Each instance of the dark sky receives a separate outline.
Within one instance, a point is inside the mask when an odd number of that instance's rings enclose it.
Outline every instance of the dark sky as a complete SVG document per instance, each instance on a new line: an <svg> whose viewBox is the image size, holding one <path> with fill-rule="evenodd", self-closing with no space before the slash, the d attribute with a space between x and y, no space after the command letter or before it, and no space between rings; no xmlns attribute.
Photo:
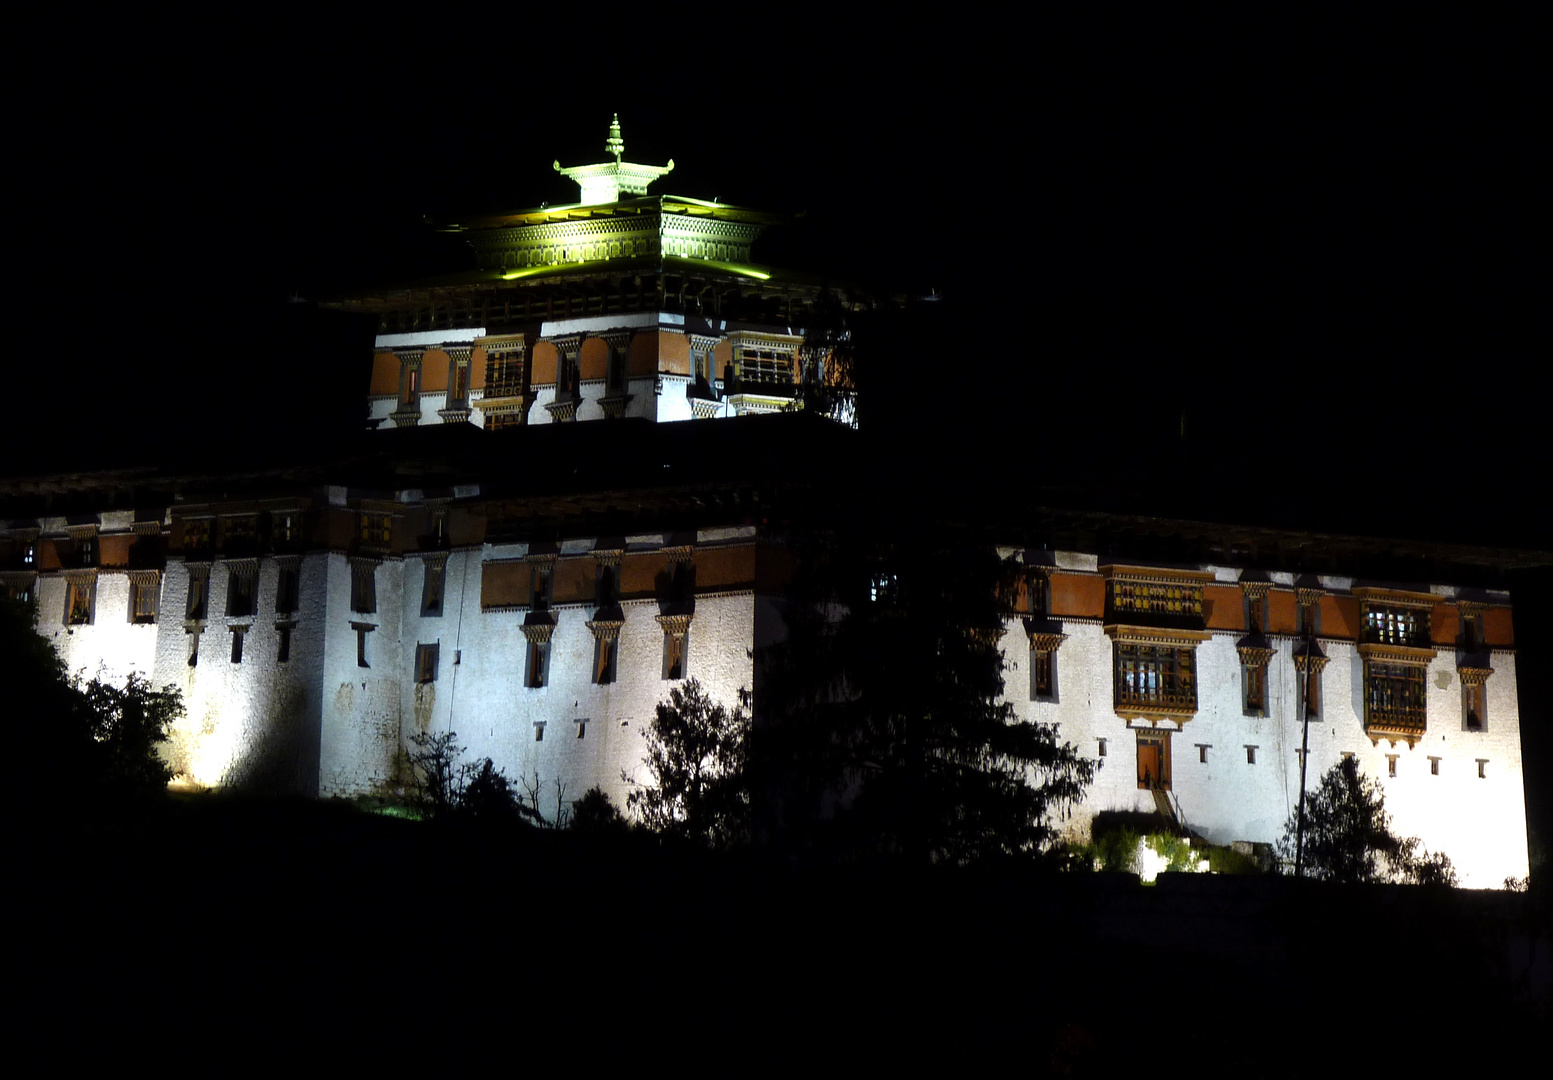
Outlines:
<svg viewBox="0 0 1553 1080"><path fill-rule="evenodd" d="M1150 415L1187 416L1190 432L1276 475L1301 453L1363 472L1378 454L1414 474L1447 465L1455 478L1499 483L1547 465L1531 366L1547 352L1532 314L1545 305L1546 263L1533 263L1539 93L1527 52L1530 27L1473 23L1320 24L1298 15L1235 21L1099 16L1081 23L1032 17L1005 23L843 24L809 11L784 27L774 7L761 25L660 13L525 23L510 12L389 27L287 16L162 26L133 17L49 30L68 45L43 50L17 162L32 162L19 233L30 280L14 318L36 366L68 383L6 427L7 453L28 466L165 454L160 445L276 438L289 355L349 386L364 369L360 327L288 300L469 265L464 248L423 228L421 219L575 199L549 165L599 161L610 113L620 111L629 159L677 166L655 189L806 215L757 246L757 259L911 293L942 292L941 341L900 357L900 379L985 420L956 432L1025 445L1058 421L1116 442ZM48 398L69 397L70 425Z"/></svg>

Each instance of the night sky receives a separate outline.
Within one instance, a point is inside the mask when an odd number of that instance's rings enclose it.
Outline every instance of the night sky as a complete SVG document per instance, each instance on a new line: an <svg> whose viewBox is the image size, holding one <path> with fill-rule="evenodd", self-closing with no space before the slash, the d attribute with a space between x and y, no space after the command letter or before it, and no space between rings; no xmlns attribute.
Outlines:
<svg viewBox="0 0 1553 1080"><path fill-rule="evenodd" d="M1228 484L1294 476L1309 464L1431 502L1423 518L1448 518L1468 499L1522 503L1513 516L1521 540L1550 526L1538 494L1547 457L1530 367L1547 353L1532 319L1545 305L1546 263L1532 261L1540 93L1525 52L1530 28L1487 24L1316 24L1303 15L1238 22L1125 17L990 24L843 25L809 12L783 27L774 8L765 23L648 14L526 24L511 13L389 28L285 17L162 26L135 19L72 27L20 130L27 189L13 254L26 258L20 312L26 406L4 429L5 453L24 470L119 464L286 438L288 401L302 430L355 425L371 325L314 311L319 295L472 266L468 251L421 220L575 200L576 187L550 167L601 160L610 113L619 111L629 160L677 165L653 190L805 215L757 245L756 259L907 295L944 295L920 346L901 350L893 394L950 419L946 439L1013 453L1044 440L1118 443L1186 429L1193 452L1241 462Z"/></svg>

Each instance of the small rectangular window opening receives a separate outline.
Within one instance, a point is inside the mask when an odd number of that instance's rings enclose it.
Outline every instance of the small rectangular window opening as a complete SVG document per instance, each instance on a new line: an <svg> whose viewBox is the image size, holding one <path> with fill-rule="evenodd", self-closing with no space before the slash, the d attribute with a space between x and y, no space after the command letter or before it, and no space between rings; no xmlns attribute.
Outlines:
<svg viewBox="0 0 1553 1080"><path fill-rule="evenodd" d="M1397 765L1398 755L1386 755L1388 762L1388 776L1393 778L1397 776Z"/></svg>
<svg viewBox="0 0 1553 1080"><path fill-rule="evenodd" d="M1107 757L1107 740L1102 738L1098 740L1098 757L1103 758Z"/></svg>
<svg viewBox="0 0 1553 1080"><path fill-rule="evenodd" d="M291 642L291 626L278 626L277 631L278 636L277 655L277 662L283 663L288 662Z"/></svg>
<svg viewBox="0 0 1553 1080"><path fill-rule="evenodd" d="M234 664L241 664L243 654L243 645L246 627L234 626L231 630L231 646L230 661Z"/></svg>
<svg viewBox="0 0 1553 1080"><path fill-rule="evenodd" d="M1199 752L1199 763L1207 763L1207 750L1211 748L1211 744L1195 744Z"/></svg>
<svg viewBox="0 0 1553 1080"><path fill-rule="evenodd" d="M363 627L357 627L357 659L358 667L363 668L370 668L367 657L367 648L366 644L367 640L368 629Z"/></svg>
<svg viewBox="0 0 1553 1080"><path fill-rule="evenodd" d="M1439 775L1440 764L1441 758L1432 756L1429 758L1430 764L1430 774L1435 776Z"/></svg>
<svg viewBox="0 0 1553 1080"><path fill-rule="evenodd" d="M416 656L416 683L430 683L436 681L438 672L439 644L418 644Z"/></svg>
<svg viewBox="0 0 1553 1080"><path fill-rule="evenodd" d="M1476 759L1477 769L1477 776L1481 779L1486 778L1486 764L1488 763L1488 759Z"/></svg>
<svg viewBox="0 0 1553 1080"><path fill-rule="evenodd" d="M538 721L534 723L535 737L535 742L543 742L546 723L545 721Z"/></svg>
<svg viewBox="0 0 1553 1080"><path fill-rule="evenodd" d="M1245 745L1247 763L1253 765L1256 763L1256 756L1257 746L1251 745Z"/></svg>
<svg viewBox="0 0 1553 1080"><path fill-rule="evenodd" d="M577 734L576 736L579 740L585 738L588 721L587 719L579 719L577 722Z"/></svg>

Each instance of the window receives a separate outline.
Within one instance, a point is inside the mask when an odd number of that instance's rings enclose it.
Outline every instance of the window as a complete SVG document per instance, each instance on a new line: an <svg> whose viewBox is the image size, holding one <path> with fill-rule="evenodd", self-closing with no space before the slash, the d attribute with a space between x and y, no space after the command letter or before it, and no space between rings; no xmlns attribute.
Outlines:
<svg viewBox="0 0 1553 1080"><path fill-rule="evenodd" d="M1245 746L1247 765L1254 765L1256 762L1256 754L1258 746L1246 744Z"/></svg>
<svg viewBox="0 0 1553 1080"><path fill-rule="evenodd" d="M421 602L421 617L441 617L443 609L443 598L446 563L446 556L427 558L423 560L424 575Z"/></svg>
<svg viewBox="0 0 1553 1080"><path fill-rule="evenodd" d="M793 349L787 348L744 345L736 350L739 379L749 382L782 385L790 385L793 381Z"/></svg>
<svg viewBox="0 0 1553 1080"><path fill-rule="evenodd" d="M357 662L359 668L370 668L367 653L367 635L376 628L370 624L356 623L351 624L357 635Z"/></svg>
<svg viewBox="0 0 1553 1080"><path fill-rule="evenodd" d="M242 663L244 639L247 627L242 625L231 626L231 644L230 661L234 664Z"/></svg>
<svg viewBox="0 0 1553 1080"><path fill-rule="evenodd" d="M1324 590L1312 588L1297 588L1296 592L1297 612L1297 633L1308 638L1317 637L1320 632L1320 600Z"/></svg>
<svg viewBox="0 0 1553 1080"><path fill-rule="evenodd" d="M587 624L595 639L595 648L592 672L592 682L597 685L611 684L616 680L618 651L618 635L623 624L617 621L606 622L594 621Z"/></svg>
<svg viewBox="0 0 1553 1080"><path fill-rule="evenodd" d="M1113 621L1122 621L1139 616L1188 620L1200 624L1203 616L1202 585L1195 582L1165 581L1149 581L1138 578L1113 576L1108 581L1108 600Z"/></svg>
<svg viewBox="0 0 1553 1080"><path fill-rule="evenodd" d="M618 554L600 560L596 570L596 606L602 609L619 603L621 586L621 568Z"/></svg>
<svg viewBox="0 0 1553 1080"><path fill-rule="evenodd" d="M576 720L577 730L577 739L581 739L585 738L587 728L588 720L584 718Z"/></svg>
<svg viewBox="0 0 1553 1080"><path fill-rule="evenodd" d="M229 573L226 611L227 617L250 617L254 615L256 604L255 594L256 590L257 564L252 559L231 563Z"/></svg>
<svg viewBox="0 0 1553 1080"><path fill-rule="evenodd" d="M277 624L277 663L288 663L291 644L292 626L288 624Z"/></svg>
<svg viewBox="0 0 1553 1080"><path fill-rule="evenodd" d="M1476 759L1477 769L1477 777L1481 779L1486 779L1486 766L1489 759Z"/></svg>
<svg viewBox="0 0 1553 1080"><path fill-rule="evenodd" d="M1398 755L1392 754L1386 755L1388 763L1388 777L1395 778L1397 775L1397 765Z"/></svg>
<svg viewBox="0 0 1553 1080"><path fill-rule="evenodd" d="M35 573L14 573L0 576L0 589L13 600L21 604L30 604L35 594L36 578Z"/></svg>
<svg viewBox="0 0 1553 1080"><path fill-rule="evenodd" d="M1253 630L1237 648L1241 664L1242 702L1243 714L1250 716L1263 716L1267 715L1269 684L1268 673L1273 649L1261 647L1267 643L1259 635L1259 631Z"/></svg>
<svg viewBox="0 0 1553 1080"><path fill-rule="evenodd" d="M593 644L593 681L597 685L605 685L615 681L615 651L620 642L612 637L599 637Z"/></svg>
<svg viewBox="0 0 1553 1080"><path fill-rule="evenodd" d="M188 520L184 522L184 539L183 544L185 556L190 558L207 557L212 545L212 523L210 519L202 519Z"/></svg>
<svg viewBox="0 0 1553 1080"><path fill-rule="evenodd" d="M454 363L451 374L451 381L448 396L449 405L461 405L467 401L469 388L469 361L461 360Z"/></svg>
<svg viewBox="0 0 1553 1080"><path fill-rule="evenodd" d="M67 585L64 621L67 626L89 625L93 622L95 601L95 591L96 581L95 574L85 574L68 578Z"/></svg>
<svg viewBox="0 0 1553 1080"><path fill-rule="evenodd" d="M1413 594L1367 589L1354 589L1354 595L1361 600L1361 643L1365 644L1424 649L1430 648L1430 610L1432 599Z"/></svg>
<svg viewBox="0 0 1553 1080"><path fill-rule="evenodd" d="M1365 663L1365 731L1373 738L1379 736L1408 739L1410 743L1424 734L1426 727L1426 668L1420 664L1398 663L1367 659Z"/></svg>
<svg viewBox="0 0 1553 1080"><path fill-rule="evenodd" d="M658 615L658 625L663 627L663 678L668 679L684 679L689 670L688 663L690 640L690 615Z"/></svg>
<svg viewBox="0 0 1553 1080"><path fill-rule="evenodd" d="M98 561L97 538L94 532L78 534L74 538L74 550L76 565L83 568L95 567Z"/></svg>
<svg viewBox="0 0 1553 1080"><path fill-rule="evenodd" d="M387 549L391 544L391 516L385 513L362 513L360 519L360 543L363 548L378 549Z"/></svg>
<svg viewBox="0 0 1553 1080"><path fill-rule="evenodd" d="M24 567L32 568L36 565L37 553L36 543L32 541L25 541L21 547L21 562Z"/></svg>
<svg viewBox="0 0 1553 1080"><path fill-rule="evenodd" d="M1441 758L1434 756L1429 757L1430 767L1430 774L1434 776L1440 775L1440 764Z"/></svg>
<svg viewBox="0 0 1553 1080"><path fill-rule="evenodd" d="M439 650L439 644L418 644L416 655L416 683L430 683L436 681L438 672Z"/></svg>
<svg viewBox="0 0 1553 1080"><path fill-rule="evenodd" d="M899 596L899 584L897 574L880 572L873 575L870 581L869 599L872 603L881 604L894 604L898 602Z"/></svg>
<svg viewBox="0 0 1553 1080"><path fill-rule="evenodd" d="M130 621L135 624L152 624L156 623L160 585L160 575L156 572L131 571L130 576Z"/></svg>
<svg viewBox="0 0 1553 1080"><path fill-rule="evenodd" d="M1199 763L1207 763L1207 750L1211 748L1211 744L1195 744L1199 752Z"/></svg>
<svg viewBox="0 0 1553 1080"><path fill-rule="evenodd" d="M541 742L543 741L546 724L546 721L534 721L535 738L535 742Z"/></svg>
<svg viewBox="0 0 1553 1080"><path fill-rule="evenodd" d="M540 612L548 610L552 602L554 577L554 559L550 557L541 557L532 563L531 594L531 607L533 611Z"/></svg>
<svg viewBox="0 0 1553 1080"><path fill-rule="evenodd" d="M1031 630L1028 634L1030 647L1029 661L1030 671L1030 700L1056 701L1057 695L1055 653L1066 636L1058 633L1044 633Z"/></svg>
<svg viewBox="0 0 1553 1080"><path fill-rule="evenodd" d="M375 572L378 564L376 559L354 559L350 559L351 576L351 611L361 613L376 613Z"/></svg>
<svg viewBox="0 0 1553 1080"><path fill-rule="evenodd" d="M1461 681L1462 699L1463 730L1471 732L1483 732L1487 730L1486 702L1486 680L1493 670L1486 668L1461 668L1457 670Z"/></svg>
<svg viewBox="0 0 1553 1080"><path fill-rule="evenodd" d="M1037 570L1032 570L1023 575L1021 583L1023 588L1023 613L1034 615L1042 615L1047 613L1049 608L1048 574Z"/></svg>
<svg viewBox="0 0 1553 1080"><path fill-rule="evenodd" d="M272 534L274 544L282 546L288 546L297 542L300 538L300 514L294 511L286 511L275 514L273 519Z"/></svg>
<svg viewBox="0 0 1553 1080"><path fill-rule="evenodd" d="M275 608L277 614L290 614L296 612L299 606L299 572L300 568L295 556L277 561L277 580Z"/></svg>
<svg viewBox="0 0 1553 1080"><path fill-rule="evenodd" d="M1053 653L1046 651L1033 651L1030 656L1031 672L1031 700L1048 698L1052 695L1054 683L1053 674Z"/></svg>
<svg viewBox="0 0 1553 1080"><path fill-rule="evenodd" d="M417 401L420 385L420 373L419 362L411 364L406 362L402 384L403 388L401 396L401 405L413 404Z"/></svg>
<svg viewBox="0 0 1553 1080"><path fill-rule="evenodd" d="M1267 603L1266 598L1267 588L1264 584L1258 589L1251 589L1243 584L1242 589L1246 592L1245 603L1245 614L1248 631L1255 633L1265 632L1267 627Z"/></svg>
<svg viewBox="0 0 1553 1080"><path fill-rule="evenodd" d="M257 522L255 516L246 515L223 519L223 549L228 552L253 552L257 545Z"/></svg>
<svg viewBox="0 0 1553 1080"><path fill-rule="evenodd" d="M1474 652L1483 649L1485 641L1482 623L1482 608L1479 604L1464 602L1459 605L1461 624L1461 649L1466 652Z"/></svg>
<svg viewBox="0 0 1553 1080"><path fill-rule="evenodd" d="M1246 715L1260 716L1265 714L1267 697L1267 665L1263 663L1248 663L1243 666L1244 688L1244 711Z"/></svg>
<svg viewBox="0 0 1553 1080"><path fill-rule="evenodd" d="M1118 640L1115 644L1114 692L1117 711L1146 710L1197 711L1194 649Z"/></svg>
<svg viewBox="0 0 1553 1080"><path fill-rule="evenodd" d="M186 628L186 634L189 638L189 647L187 665L192 668L198 666L199 654L199 646L202 630L198 627Z"/></svg>
<svg viewBox="0 0 1553 1080"><path fill-rule="evenodd" d="M1098 740L1098 752L1097 756L1104 759L1107 755L1107 740L1102 738Z"/></svg>
<svg viewBox="0 0 1553 1080"><path fill-rule="evenodd" d="M201 621L206 618L207 612L209 566L189 566L188 571L188 590L186 600L185 619L193 621Z"/></svg>
<svg viewBox="0 0 1553 1080"><path fill-rule="evenodd" d="M541 688L547 686L551 637L554 628L551 624L524 625L523 630L527 644L524 684L527 688Z"/></svg>
<svg viewBox="0 0 1553 1080"><path fill-rule="evenodd" d="M1321 701L1322 695L1321 674L1329 660L1313 637L1295 647L1293 658L1296 670L1298 700L1304 702L1305 716L1311 719L1318 719L1321 714Z"/></svg>
<svg viewBox="0 0 1553 1080"><path fill-rule="evenodd" d="M518 397L523 394L523 374L525 354L523 343L519 342L515 345L509 345L499 348L487 344L486 363L486 399Z"/></svg>

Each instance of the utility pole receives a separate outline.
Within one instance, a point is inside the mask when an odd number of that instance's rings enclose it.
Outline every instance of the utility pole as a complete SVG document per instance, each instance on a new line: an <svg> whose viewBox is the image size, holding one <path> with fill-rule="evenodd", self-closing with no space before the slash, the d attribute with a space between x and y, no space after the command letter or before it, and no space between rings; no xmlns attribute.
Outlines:
<svg viewBox="0 0 1553 1080"><path fill-rule="evenodd" d="M1312 604L1305 619L1305 641L1303 650L1304 670L1298 684L1300 691L1298 695L1302 718L1302 745L1300 755L1300 773L1299 796L1296 825L1296 861L1295 874L1297 878L1303 877L1303 851L1304 815L1308 750L1309 722L1311 711L1311 681L1318 669L1316 658L1318 654L1314 631L1314 613ZM1300 659L1297 651L1296 660Z"/></svg>

